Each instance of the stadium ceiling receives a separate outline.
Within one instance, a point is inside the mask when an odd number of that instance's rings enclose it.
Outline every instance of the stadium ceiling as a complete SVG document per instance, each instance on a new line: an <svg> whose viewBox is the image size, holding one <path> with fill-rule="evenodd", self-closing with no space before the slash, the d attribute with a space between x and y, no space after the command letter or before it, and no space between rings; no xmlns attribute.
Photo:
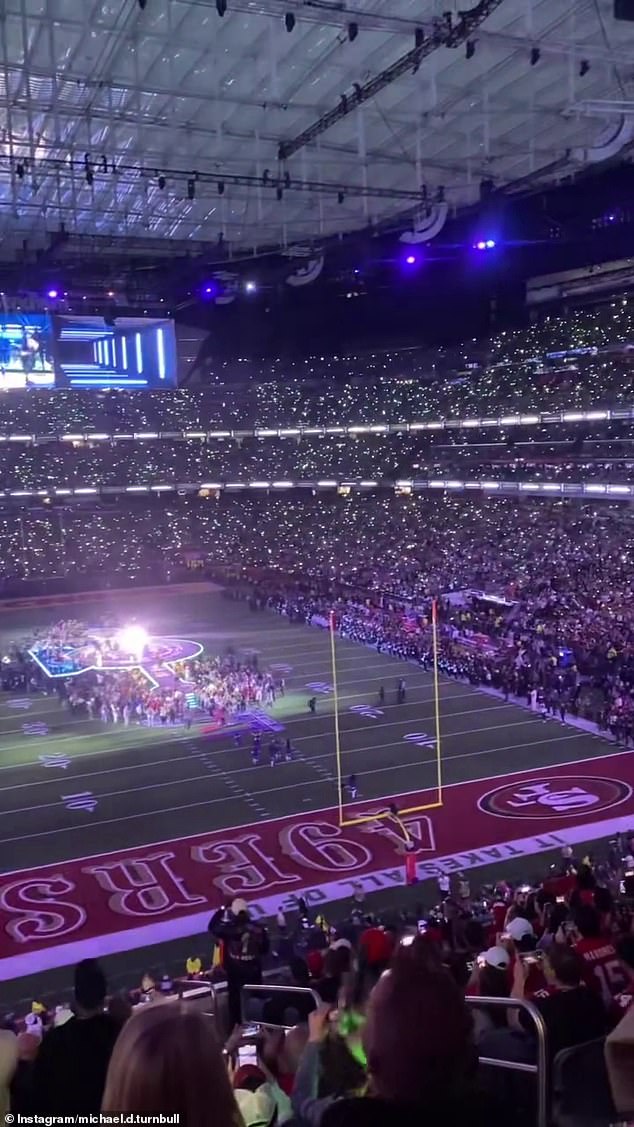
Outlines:
<svg viewBox="0 0 634 1127"><path fill-rule="evenodd" d="M613 0L484 0L468 12L455 0L3 0L0 16L0 258L18 260L26 247L33 255L80 235L149 247L170 239L175 253L213 243L238 256L278 249L319 247L332 238L360 229L422 229L456 210L479 203L491 190L530 191L634 150L634 103L631 99L634 24L614 20Z"/></svg>

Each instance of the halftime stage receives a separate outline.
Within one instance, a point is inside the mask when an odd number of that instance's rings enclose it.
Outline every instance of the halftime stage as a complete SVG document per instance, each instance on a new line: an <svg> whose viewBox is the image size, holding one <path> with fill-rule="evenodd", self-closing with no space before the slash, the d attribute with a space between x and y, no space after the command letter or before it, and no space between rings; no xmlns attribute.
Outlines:
<svg viewBox="0 0 634 1127"><path fill-rule="evenodd" d="M95 642L95 647L66 645L59 646L60 653L53 656L51 651L41 646L34 646L27 651L48 678L65 680L89 672L112 672L137 669L153 687L172 691L178 688L184 691L192 685L178 676L175 666L200 657L204 645L191 639L149 634L143 654L134 656L110 645L113 631L87 627L86 633L89 639Z"/></svg>

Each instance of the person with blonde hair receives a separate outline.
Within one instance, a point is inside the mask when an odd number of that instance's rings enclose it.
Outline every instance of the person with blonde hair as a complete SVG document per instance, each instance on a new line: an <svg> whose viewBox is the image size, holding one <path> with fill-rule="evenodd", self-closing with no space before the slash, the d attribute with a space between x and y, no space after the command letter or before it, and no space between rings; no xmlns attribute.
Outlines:
<svg viewBox="0 0 634 1127"><path fill-rule="evenodd" d="M239 1111L221 1051L209 1018L174 1003L155 1006L144 1005L127 1021L116 1043L109 1065L102 1105L103 1113L178 1114L180 1127L208 1127L211 1118L215 1127L243 1127L243 1121Z"/></svg>

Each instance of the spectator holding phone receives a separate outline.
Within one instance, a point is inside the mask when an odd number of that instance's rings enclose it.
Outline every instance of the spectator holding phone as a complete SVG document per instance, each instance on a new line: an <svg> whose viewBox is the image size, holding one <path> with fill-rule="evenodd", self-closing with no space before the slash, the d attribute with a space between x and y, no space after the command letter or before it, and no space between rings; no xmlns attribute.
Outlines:
<svg viewBox="0 0 634 1127"><path fill-rule="evenodd" d="M474 1037L479 1055L485 1057L530 1063L533 1055L532 1047L523 1030L509 1020L512 1011L509 1007L495 1006L478 1006L471 1009L474 1023ZM466 991L467 997L485 997L506 998L510 996L513 977L513 967L520 961L510 937L479 955L475 961Z"/></svg>
<svg viewBox="0 0 634 1127"><path fill-rule="evenodd" d="M568 917L568 909L565 903L557 903L553 904L546 904L543 913L543 924L544 930L537 943L537 949L546 952L557 940L557 936L560 929Z"/></svg>
<svg viewBox="0 0 634 1127"><path fill-rule="evenodd" d="M472 1127L492 1123L494 1116L489 1103L481 1098L476 1082L477 1055L473 1039L473 1023L461 991L450 974L440 963L425 937L416 937L409 946L400 946L387 973L382 976L370 995L363 1038L368 1064L368 1084L366 1094L334 1101L323 1116L323 1127L385 1127L385 1123L467 1123Z"/></svg>
<svg viewBox="0 0 634 1127"><path fill-rule="evenodd" d="M550 947L543 961L543 970L548 985L546 989L537 991L530 998L543 1017L546 1027L548 1049L551 1059L560 1051L604 1035L607 1030L607 1018L606 1011L597 992L587 987L583 981L583 963L575 951L567 946L556 943ZM511 997L524 1000L526 980L531 967L528 959L518 959L515 963ZM521 1011L514 1011L513 1021L532 1034L534 1026L530 1018Z"/></svg>
<svg viewBox="0 0 634 1127"><path fill-rule="evenodd" d="M479 954L473 964L469 981L466 988L466 997L490 997L503 998L509 996L511 956L503 946L494 946ZM474 1029L474 1036L477 1044L481 1036L493 1029L507 1026L506 1013L501 1007L483 1007L473 1009Z"/></svg>
<svg viewBox="0 0 634 1127"><path fill-rule="evenodd" d="M334 1102L364 1090L366 1082L365 1071L349 1052L344 1040L336 1034L331 1018L334 1012L332 1006L324 1004L309 1015L309 1037L297 1069L292 1094L292 1104L296 1119L301 1123L313 1127L320 1127L325 1114Z"/></svg>

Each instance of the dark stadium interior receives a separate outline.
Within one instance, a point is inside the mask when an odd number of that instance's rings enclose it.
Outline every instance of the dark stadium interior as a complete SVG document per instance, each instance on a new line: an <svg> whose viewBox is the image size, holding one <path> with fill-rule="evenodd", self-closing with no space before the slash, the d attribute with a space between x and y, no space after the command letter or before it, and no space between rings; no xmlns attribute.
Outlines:
<svg viewBox="0 0 634 1127"><path fill-rule="evenodd" d="M634 1121L634 10L633 0L410 0L322 3L288 0L6 0L0 16L0 1113L8 1123L154 1120L189 1127L381 1127L391 1120L528 1127L609 1127Z"/></svg>

